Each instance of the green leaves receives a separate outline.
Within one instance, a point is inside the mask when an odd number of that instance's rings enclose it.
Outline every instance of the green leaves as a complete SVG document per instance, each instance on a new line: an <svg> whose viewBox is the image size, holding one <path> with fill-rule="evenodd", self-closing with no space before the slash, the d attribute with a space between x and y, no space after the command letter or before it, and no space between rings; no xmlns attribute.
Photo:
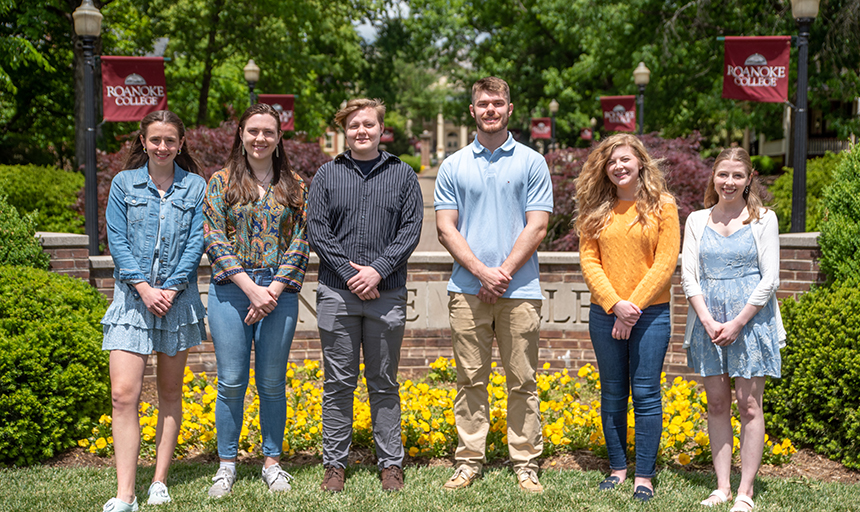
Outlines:
<svg viewBox="0 0 860 512"><path fill-rule="evenodd" d="M0 465L28 465L52 456L71 446L84 434L94 418L109 409L108 358L101 350L101 326L99 322L107 307L106 299L96 290L80 280L26 267L0 267Z"/></svg>
<svg viewBox="0 0 860 512"><path fill-rule="evenodd" d="M773 435L785 436L810 446L816 450L853 468L860 468L860 431L857 420L860 415L860 339L860 283L854 278L828 288L820 288L803 295L799 301L788 299L783 302L783 318L788 335L787 345L782 351L782 379L768 381L764 401L768 429Z"/></svg>

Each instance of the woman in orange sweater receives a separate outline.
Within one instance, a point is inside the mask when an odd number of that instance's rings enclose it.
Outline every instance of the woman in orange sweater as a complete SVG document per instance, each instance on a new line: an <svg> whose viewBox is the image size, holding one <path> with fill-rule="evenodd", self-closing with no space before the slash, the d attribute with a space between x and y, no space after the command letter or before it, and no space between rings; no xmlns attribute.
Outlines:
<svg viewBox="0 0 860 512"><path fill-rule="evenodd" d="M611 475L598 485L601 490L612 490L627 478L627 460L626 456L628 399L632 393L635 416L636 468L633 497L644 502L653 496L652 479L656 472L656 459L662 431L662 409L660 383L663 360L668 347L671 325L669 304L671 276L676 269L680 242L680 228L675 200L668 190L662 172L650 157L639 139L629 134L616 134L603 141L589 156L576 182L577 216L574 227L579 230L581 265L585 281L591 293L589 330L600 373L603 430L610 461Z"/></svg>

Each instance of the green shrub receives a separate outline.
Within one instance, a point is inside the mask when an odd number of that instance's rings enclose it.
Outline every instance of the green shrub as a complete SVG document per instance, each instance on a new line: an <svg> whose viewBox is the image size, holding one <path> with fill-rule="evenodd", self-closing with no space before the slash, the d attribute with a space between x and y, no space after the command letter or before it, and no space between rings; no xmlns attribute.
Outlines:
<svg viewBox="0 0 860 512"><path fill-rule="evenodd" d="M765 390L764 405L767 428L772 435L789 438L811 447L816 451L853 468L860 468L860 288L860 281L850 280L838 286L820 288L803 295L798 303L790 299L783 301L782 314L788 334L787 345L782 351L782 379L772 379Z"/></svg>
<svg viewBox="0 0 860 512"><path fill-rule="evenodd" d="M851 153L842 153L844 157L834 172L832 184L824 191L823 206L824 221L821 226L821 235L819 239L821 250L820 268L827 274L829 282L839 282L851 277L860 278L860 149L855 145Z"/></svg>
<svg viewBox="0 0 860 512"><path fill-rule="evenodd" d="M403 162L411 166L416 173L421 172L421 160L420 156L415 156L407 154L403 154L398 157L403 161Z"/></svg>
<svg viewBox="0 0 860 512"><path fill-rule="evenodd" d="M0 268L0 465L29 465L50 457L76 444L76 440L86 436L89 428L100 415L110 409L108 355L101 351L102 328L99 322L107 307L107 300L96 290L81 280L37 269L5 266Z"/></svg>
<svg viewBox="0 0 860 512"><path fill-rule="evenodd" d="M759 174L764 175L769 175L773 173L776 169L776 164L774 160L769 156L765 155L756 155L750 157L754 168Z"/></svg>
<svg viewBox="0 0 860 512"><path fill-rule="evenodd" d="M85 178L81 173L71 172L51 167L41 167L33 165L0 165L0 188L7 196L8 202L22 213L30 213L35 211L36 230L65 233L84 233L84 218L74 210L78 195L84 185Z"/></svg>
<svg viewBox="0 0 860 512"><path fill-rule="evenodd" d="M845 152L836 154L827 152L823 157L807 160L807 193L806 232L812 232L821 230L821 200L825 188L833 182L833 172L845 156ZM781 233L790 232L791 224L792 195L793 183L793 168L785 168L785 173L776 180L769 190L774 196L771 206L777 214L779 221L779 228Z"/></svg>
<svg viewBox="0 0 860 512"><path fill-rule="evenodd" d="M0 265L18 265L31 266L35 268L48 269L50 262L49 256L43 252L41 245L35 237L35 222L33 214L21 216L15 207L10 205L4 196L0 193Z"/></svg>

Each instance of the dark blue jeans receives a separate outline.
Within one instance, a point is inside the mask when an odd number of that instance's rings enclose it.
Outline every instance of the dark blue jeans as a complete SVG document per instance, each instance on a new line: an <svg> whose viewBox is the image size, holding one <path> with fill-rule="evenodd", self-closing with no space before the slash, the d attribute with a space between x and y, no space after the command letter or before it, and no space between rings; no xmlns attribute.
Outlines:
<svg viewBox="0 0 860 512"><path fill-rule="evenodd" d="M651 478L656 474L656 460L662 432L662 404L660 384L661 372L671 333L671 325L669 304L654 305L644 309L628 340L612 339L611 332L616 319L615 315L607 315L599 305L591 304L589 319L589 330L599 369L601 389L601 412L603 427L611 468L615 470L626 469L627 425L628 402L632 392L635 419L636 477Z"/></svg>

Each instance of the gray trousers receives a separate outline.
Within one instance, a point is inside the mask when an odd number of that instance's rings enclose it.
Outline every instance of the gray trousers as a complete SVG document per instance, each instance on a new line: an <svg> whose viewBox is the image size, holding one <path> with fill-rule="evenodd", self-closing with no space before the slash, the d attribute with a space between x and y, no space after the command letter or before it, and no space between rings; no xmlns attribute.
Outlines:
<svg viewBox="0 0 860 512"><path fill-rule="evenodd" d="M401 417L399 387L397 376L402 341L405 329L405 312L407 293L405 287L380 292L380 298L364 302L348 290L335 289L319 283L317 293L317 317L324 362L324 389L322 403L323 443L323 465L346 468L352 438L353 396L359 378L360 350L364 353L365 375L369 396L374 441L380 470L393 465L402 467L404 452L401 436Z"/></svg>

